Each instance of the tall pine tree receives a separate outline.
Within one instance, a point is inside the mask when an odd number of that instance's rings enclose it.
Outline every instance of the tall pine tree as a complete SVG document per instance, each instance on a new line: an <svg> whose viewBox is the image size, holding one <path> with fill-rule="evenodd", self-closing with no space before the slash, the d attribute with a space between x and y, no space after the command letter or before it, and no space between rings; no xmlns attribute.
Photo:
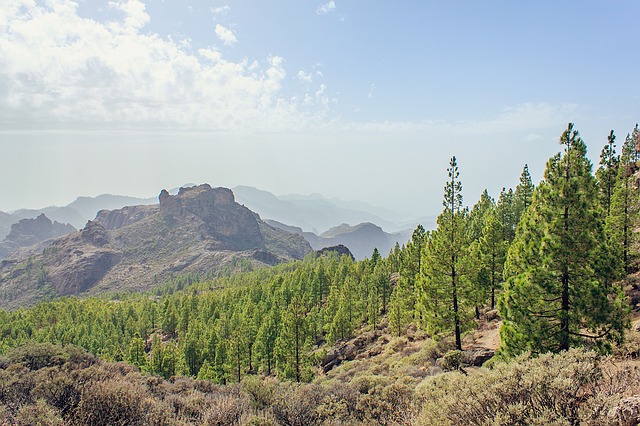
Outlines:
<svg viewBox="0 0 640 426"><path fill-rule="evenodd" d="M534 193L533 201L519 225L517 235L509 250L505 269L506 285L500 301L500 310L504 319L501 334L503 351L511 355L527 349L536 352L568 350L572 346L584 345L606 347L611 341L621 341L626 323L623 297L611 285L612 261L604 235L604 224L602 210L598 201L595 179L591 171L591 164L586 155L586 146L570 123L560 140L564 149L548 161L544 179Z"/></svg>
<svg viewBox="0 0 640 426"><path fill-rule="evenodd" d="M468 268L468 252L469 248L467 232L468 210L462 207L462 185L459 179L459 173L456 158L452 157L448 171L448 181L445 187L445 193L443 202L444 210L437 219L437 229L431 233L431 237L425 250L425 258L422 264L425 271L424 292L423 297L425 306L429 307L433 314L423 318L433 332L449 330L454 332L456 349L462 350L461 335L471 323L473 305L467 278Z"/></svg>
<svg viewBox="0 0 640 426"><path fill-rule="evenodd" d="M615 135L612 129L608 137L608 142L603 148L600 155L600 166L596 172L596 176L601 203L607 215L609 214L613 194L617 178L620 159L616 154L615 147Z"/></svg>
<svg viewBox="0 0 640 426"><path fill-rule="evenodd" d="M638 188L634 174L638 169L636 159L637 153L635 144L639 134L637 125L633 133L628 135L623 146L617 175L611 199L611 206L606 225L606 231L615 254L621 265L621 270L630 274L633 270L632 266L638 251L637 245L640 238L638 231L640 207L639 198L640 192Z"/></svg>

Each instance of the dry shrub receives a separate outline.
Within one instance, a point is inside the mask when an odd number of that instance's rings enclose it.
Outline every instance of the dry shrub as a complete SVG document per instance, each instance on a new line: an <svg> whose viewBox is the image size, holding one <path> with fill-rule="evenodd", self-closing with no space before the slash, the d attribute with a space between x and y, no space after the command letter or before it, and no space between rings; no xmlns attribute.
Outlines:
<svg viewBox="0 0 640 426"><path fill-rule="evenodd" d="M65 424L62 418L60 417L58 412L42 400L38 400L33 404L22 406L18 412L15 419L15 426L61 426Z"/></svg>
<svg viewBox="0 0 640 426"><path fill-rule="evenodd" d="M529 355L522 355L509 364L496 364L493 370L481 369L475 374L464 376L458 373L452 373L426 379L419 387L419 391L425 402L418 424L480 425L495 424L503 425L512 424L532 425L539 424L577 424L581 418L579 412L582 404L593 396L594 386L602 376L599 357L596 353L577 350L572 350L555 355L547 354L534 358Z"/></svg>
<svg viewBox="0 0 640 426"><path fill-rule="evenodd" d="M78 388L78 383L71 375L63 373L57 368L43 368L34 374L36 385L31 394L36 398L41 398L53 407L60 411L62 417L66 416L77 407L80 400L81 392Z"/></svg>
<svg viewBox="0 0 640 426"><path fill-rule="evenodd" d="M354 422L356 415L356 409L358 400L358 396L353 387L347 384L339 382L332 382L324 391L324 396L316 410L317 414L321 419L330 420L336 424L344 422Z"/></svg>
<svg viewBox="0 0 640 426"><path fill-rule="evenodd" d="M271 414L262 413L258 414L247 414L242 417L240 421L240 426L279 426L277 420Z"/></svg>
<svg viewBox="0 0 640 426"><path fill-rule="evenodd" d="M204 408L210 403L210 399L200 392L192 390L188 392L184 391L177 393L171 393L166 396L163 401L170 410L172 417L188 421L200 422Z"/></svg>
<svg viewBox="0 0 640 426"><path fill-rule="evenodd" d="M358 414L358 418L370 423L384 425L411 425L419 412L419 408L414 400L414 393L412 388L400 382L395 382L385 385L380 382L366 392L359 395L356 408Z"/></svg>
<svg viewBox="0 0 640 426"><path fill-rule="evenodd" d="M111 379L93 382L85 388L80 401L72 416L72 423L78 425L93 426L136 425L146 425L146 413L151 407L146 402L146 390L123 377L115 377Z"/></svg>
<svg viewBox="0 0 640 426"><path fill-rule="evenodd" d="M243 391L250 395L253 400L253 407L260 410L270 406L272 404L275 392L279 383L276 378L267 377L263 378L258 376L247 376L242 379L241 384Z"/></svg>
<svg viewBox="0 0 640 426"><path fill-rule="evenodd" d="M460 369L462 367L465 360L465 353L460 350L449 350L442 358L442 368L446 371L452 371Z"/></svg>
<svg viewBox="0 0 640 426"><path fill-rule="evenodd" d="M215 394L211 397L206 408L204 407L202 415L202 425L215 426L236 425L240 424L241 419L251 411L251 401L248 395L244 394L237 388L233 388L231 392L227 392Z"/></svg>
<svg viewBox="0 0 640 426"><path fill-rule="evenodd" d="M60 365L64 363L68 357L67 353L60 347L47 343L29 343L13 349L8 353L7 357L10 363L23 365L30 370L37 370L41 368L48 367L55 365Z"/></svg>
<svg viewBox="0 0 640 426"><path fill-rule="evenodd" d="M277 390L272 407L273 414L279 423L285 426L310 426L320 424L321 418L317 410L324 396L321 386L316 384L310 384L302 385L290 383L282 383Z"/></svg>
<svg viewBox="0 0 640 426"><path fill-rule="evenodd" d="M5 405L9 414L15 414L21 406L32 402L31 391L35 387L35 382L28 368L20 364L11 364L6 369L0 370L0 403Z"/></svg>

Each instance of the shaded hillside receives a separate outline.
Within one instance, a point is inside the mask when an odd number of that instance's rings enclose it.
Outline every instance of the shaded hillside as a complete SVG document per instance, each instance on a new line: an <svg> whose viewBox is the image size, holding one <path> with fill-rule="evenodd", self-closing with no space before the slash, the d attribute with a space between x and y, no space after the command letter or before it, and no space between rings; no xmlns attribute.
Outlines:
<svg viewBox="0 0 640 426"><path fill-rule="evenodd" d="M361 260L370 257L375 247L383 255L388 253L395 246L396 242L402 245L408 241L411 235L411 230L391 234L386 232L380 227L371 223L363 223L353 226L344 224L334 227L319 235L311 232L304 232L301 228L287 225L271 220L267 220L267 223L287 231L301 235L306 239L314 250L319 250L326 247L340 245L344 245L349 249L356 259Z"/></svg>
<svg viewBox="0 0 640 426"><path fill-rule="evenodd" d="M178 273L211 273L234 264L241 259L253 265L272 265L288 259L300 259L312 249L302 237L274 228L260 220L259 216L234 201L233 192L224 188L212 188L206 184L191 188L181 188L178 195L172 196L166 191L162 191L159 204L148 206L132 206L117 210L99 212L95 220L88 223L82 230L56 240L44 251L34 252L24 261L5 261L0 267L0 307L12 307L30 305L44 297L108 291L146 290Z"/></svg>
<svg viewBox="0 0 640 426"><path fill-rule="evenodd" d="M11 226L11 231L0 244L0 259L9 257L16 253L20 248L27 247L74 232L76 228L69 224L63 224L56 221L52 221L43 214L34 219L23 219Z"/></svg>

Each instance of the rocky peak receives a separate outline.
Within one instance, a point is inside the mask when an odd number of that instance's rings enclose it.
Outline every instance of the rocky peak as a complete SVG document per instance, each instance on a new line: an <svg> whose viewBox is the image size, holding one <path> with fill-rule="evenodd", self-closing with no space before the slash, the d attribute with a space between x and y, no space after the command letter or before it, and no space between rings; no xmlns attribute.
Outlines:
<svg viewBox="0 0 640 426"><path fill-rule="evenodd" d="M82 240L86 242L95 246L100 247L106 245L109 241L109 239L105 228L97 221L88 221L85 227L80 232Z"/></svg>
<svg viewBox="0 0 640 426"><path fill-rule="evenodd" d="M197 185L199 186L187 187L181 187L177 195L170 195L164 188L159 195L159 203L161 210L176 210L183 209L192 213L199 217L204 217L208 215L207 211L212 208L218 208L235 204L234 194L230 189L221 187L213 188L208 184Z"/></svg>
<svg viewBox="0 0 640 426"><path fill-rule="evenodd" d="M9 235L5 238L5 242L24 247L67 234L76 231L74 227L68 224L62 224L55 221L53 222L43 213L33 219L23 219L12 225Z"/></svg>
<svg viewBox="0 0 640 426"><path fill-rule="evenodd" d="M169 195L165 189L159 195L160 210L165 216L184 219L188 216L194 217L202 221L204 233L223 243L227 248L235 250L243 250L264 247L264 239L259 227L258 216L245 207L237 204L232 191L226 188L213 188L208 184L204 184L193 187L180 188L177 195Z"/></svg>

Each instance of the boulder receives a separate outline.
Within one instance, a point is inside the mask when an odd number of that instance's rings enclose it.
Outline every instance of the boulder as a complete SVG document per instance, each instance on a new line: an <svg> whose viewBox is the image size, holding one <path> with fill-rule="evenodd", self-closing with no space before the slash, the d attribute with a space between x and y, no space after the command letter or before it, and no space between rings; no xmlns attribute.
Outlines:
<svg viewBox="0 0 640 426"><path fill-rule="evenodd" d="M465 350L465 364L470 366L474 366L478 367L481 366L495 355L495 351L488 349L474 349L470 350Z"/></svg>

